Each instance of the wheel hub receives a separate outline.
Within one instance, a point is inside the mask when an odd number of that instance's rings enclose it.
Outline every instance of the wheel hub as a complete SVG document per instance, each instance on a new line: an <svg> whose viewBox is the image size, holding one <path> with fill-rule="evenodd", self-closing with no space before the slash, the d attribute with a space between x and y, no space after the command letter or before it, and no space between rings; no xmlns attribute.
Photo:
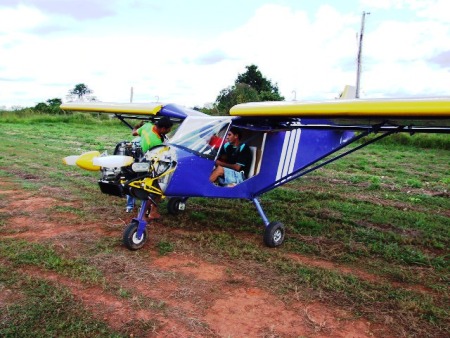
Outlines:
<svg viewBox="0 0 450 338"><path fill-rule="evenodd" d="M278 243L282 238L283 235L281 230L278 230L274 232L273 237L274 242Z"/></svg>
<svg viewBox="0 0 450 338"><path fill-rule="evenodd" d="M140 244L142 241L144 237L144 236L142 233L141 238L138 238L137 236L137 232L133 234L132 239L133 243L136 244Z"/></svg>

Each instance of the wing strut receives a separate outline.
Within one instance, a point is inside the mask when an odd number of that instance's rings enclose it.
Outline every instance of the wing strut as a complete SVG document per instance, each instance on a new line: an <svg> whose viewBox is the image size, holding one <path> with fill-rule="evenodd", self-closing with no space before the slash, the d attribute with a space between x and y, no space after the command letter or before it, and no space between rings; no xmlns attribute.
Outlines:
<svg viewBox="0 0 450 338"><path fill-rule="evenodd" d="M123 116L118 114L114 114L116 118L117 118L123 123L129 127L131 129L133 129L133 126L132 126L125 120Z"/></svg>
<svg viewBox="0 0 450 338"><path fill-rule="evenodd" d="M120 120L120 121L126 125L131 129L135 128L125 120L125 117L120 114L115 113L114 116ZM146 121L149 120L153 121L153 118L151 118L151 119L134 116L129 116L126 118L131 118L137 120L142 120Z"/></svg>
<svg viewBox="0 0 450 338"><path fill-rule="evenodd" d="M339 155L325 161L309 169L305 169L312 165L348 146L353 143L362 138L367 136L375 130L368 130L355 137L328 153L322 156L313 162L306 165L293 172L290 174L279 179L272 184L260 190L254 194L255 197L267 192L277 186L280 186L293 180L305 175L322 167L337 160L346 156L358 150L382 139L392 134L397 133L403 130L405 126L400 126L395 130L384 133L377 137L351 149Z"/></svg>

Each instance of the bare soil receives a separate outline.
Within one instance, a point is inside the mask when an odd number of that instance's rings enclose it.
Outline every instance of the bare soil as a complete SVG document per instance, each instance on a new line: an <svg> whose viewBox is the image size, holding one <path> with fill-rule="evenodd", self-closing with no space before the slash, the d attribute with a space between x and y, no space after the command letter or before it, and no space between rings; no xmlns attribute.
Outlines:
<svg viewBox="0 0 450 338"><path fill-rule="evenodd" d="M281 295L271 288L271 283L282 283L273 272L247 268L226 259L208 258L205 254L196 251L176 250L166 255L160 256L156 244L159 238L171 236L177 240L177 232L182 231L164 225L164 218L150 226L150 238L145 247L137 252L128 251L120 242L123 228L114 224L114 220L121 219L125 225L133 216L124 212L119 214L104 212L97 223L87 224L78 222L75 214L62 212L50 213L48 209L57 205L82 209L81 201L62 202L59 191L44 189L37 193L23 190L11 181L3 180L0 184L0 212L9 215L3 236L33 242L50 243L67 255L75 257L86 256L86 242L103 240L111 244L112 253L97 254L92 252L88 262L102 271L107 285L87 283L43 269L31 266L22 268L18 271L65 287L91 312L93 317L105 322L112 328L132 336L165 337L384 337L393 336L388 318L385 325L371 323L368 319L357 317L348 310L312 297L308 299L295 292ZM296 260L306 265L336 270L373 282L380 278L367 272L326 261L298 255L288 255L286 259ZM7 289L0 289L0 302L13 302L18 298ZM146 330L142 328L140 323L146 323ZM261 243L261 250L267 250ZM261 272L268 278L261 278Z"/></svg>

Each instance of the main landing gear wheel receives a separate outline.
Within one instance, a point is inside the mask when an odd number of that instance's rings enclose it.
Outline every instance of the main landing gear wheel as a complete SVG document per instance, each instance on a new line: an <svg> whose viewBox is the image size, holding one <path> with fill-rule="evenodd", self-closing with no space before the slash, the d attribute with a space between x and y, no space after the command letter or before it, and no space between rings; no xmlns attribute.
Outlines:
<svg viewBox="0 0 450 338"><path fill-rule="evenodd" d="M185 203L182 198L174 197L170 198L168 201L167 209L168 207L168 213L172 215L177 215L183 211L185 210Z"/></svg>
<svg viewBox="0 0 450 338"><path fill-rule="evenodd" d="M266 246L271 247L275 247L279 246L284 242L285 234L285 228L283 224L279 222L271 222L266 228L264 234L264 242Z"/></svg>
<svg viewBox="0 0 450 338"><path fill-rule="evenodd" d="M148 237L148 233L147 229L145 229L140 239L137 238L137 230L139 223L135 221L132 221L125 229L123 235L123 242L126 247L131 250L137 250L143 247L146 242Z"/></svg>

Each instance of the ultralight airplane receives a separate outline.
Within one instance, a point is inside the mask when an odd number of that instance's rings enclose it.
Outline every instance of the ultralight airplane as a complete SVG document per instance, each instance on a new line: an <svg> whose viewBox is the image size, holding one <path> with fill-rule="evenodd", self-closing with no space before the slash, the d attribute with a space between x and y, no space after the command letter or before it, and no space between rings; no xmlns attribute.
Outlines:
<svg viewBox="0 0 450 338"><path fill-rule="evenodd" d="M269 220L264 212L259 199L261 195L395 133L450 133L450 98L368 99L344 99L338 100L300 102L302 101L263 102L239 104L231 108L229 116L212 116L174 104L152 103L123 103L73 102L60 105L63 110L112 114L131 128L125 118L156 122L161 116L166 116L179 125L169 142L143 153L139 142L121 142L117 144L113 155L100 154L96 151L64 158L66 164L75 164L87 170L98 170L102 173L98 183L102 193L122 197L128 194L142 201L137 217L132 219L125 229L123 235L123 243L130 251L142 248L148 237L146 214L155 203L155 196L168 197L168 213L177 214L185 209L189 197L234 198L245 199L253 202L265 226L263 241L269 247L276 247L282 244L285 238L285 228L282 223ZM213 184L209 180L219 149L224 142L225 136L232 126L242 129L244 143L250 146L252 157L250 172L246 180L234 186L222 186Z"/></svg>

